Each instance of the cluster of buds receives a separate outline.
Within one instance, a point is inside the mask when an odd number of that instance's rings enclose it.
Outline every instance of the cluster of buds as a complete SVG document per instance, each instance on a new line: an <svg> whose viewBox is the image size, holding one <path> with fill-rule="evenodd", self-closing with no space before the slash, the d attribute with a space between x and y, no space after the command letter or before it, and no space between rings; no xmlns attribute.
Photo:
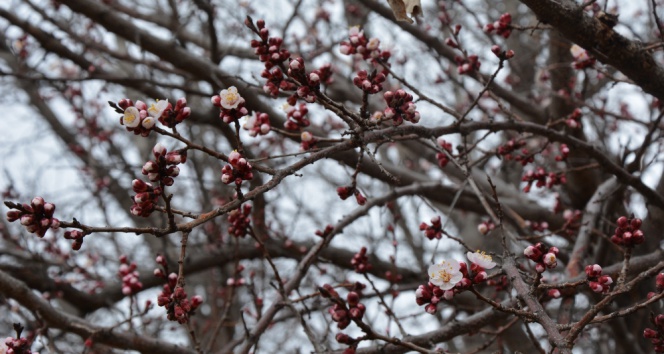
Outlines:
<svg viewBox="0 0 664 354"><path fill-rule="evenodd" d="M178 176L181 170L176 165L186 162L187 156L187 149L176 150L169 152L167 150L161 143L157 143L152 150L155 160L147 161L142 168L142 174L147 176L151 182L158 182L166 186L171 186L174 182L174 177Z"/></svg>
<svg viewBox="0 0 664 354"><path fill-rule="evenodd" d="M261 74L262 79L263 78L267 80L263 87L264 92L274 97L278 96L280 90L285 91L291 91L295 90L297 86L295 83L288 81L286 76L282 70L279 66L275 66L270 69L264 69Z"/></svg>
<svg viewBox="0 0 664 354"><path fill-rule="evenodd" d="M441 152L436 153L436 158L440 167L443 168L448 164L450 160L449 159L448 154ZM446 151L450 154L452 153L452 144L448 142L441 137L440 136L437 140L437 144L441 147L440 148Z"/></svg>
<svg viewBox="0 0 664 354"><path fill-rule="evenodd" d="M132 197L134 203L130 209L131 214L137 216L148 217L153 212L158 201L159 196L163 193L162 187L154 187L150 184L138 179L132 180L132 188L136 195Z"/></svg>
<svg viewBox="0 0 664 354"><path fill-rule="evenodd" d="M318 141L310 132L306 131L302 132L300 136L301 140L301 146L300 144L301 151L306 151L316 147L316 145ZM364 198L363 195L362 198Z"/></svg>
<svg viewBox="0 0 664 354"><path fill-rule="evenodd" d="M353 186L344 186L342 187L338 187L337 189L337 193L339 197L343 200L349 199L348 198L352 195L354 195L358 204L362 205L366 204L367 199Z"/></svg>
<svg viewBox="0 0 664 354"><path fill-rule="evenodd" d="M531 189L533 183L540 188L545 186L548 188L558 185L567 183L565 172L556 173L552 172L547 173L542 167L538 167L535 171L531 170L525 173L523 177L522 176L522 181L527 183L523 190L524 192L528 193Z"/></svg>
<svg viewBox="0 0 664 354"><path fill-rule="evenodd" d="M286 121L284 124L284 128L288 130L297 131L310 125L310 120L305 116L309 113L306 104L302 103L297 106L294 106L289 104L285 104L283 108L287 115Z"/></svg>
<svg viewBox="0 0 664 354"><path fill-rule="evenodd" d="M134 262L129 263L126 256L122 255L119 260L121 264L118 271L118 275L122 282L122 293L125 295L132 295L137 293L143 288L143 284L139 280L139 274L136 270L137 266Z"/></svg>
<svg viewBox="0 0 664 354"><path fill-rule="evenodd" d="M608 275L602 275L602 270L601 266L597 264L585 266L585 272L587 275L589 283L589 287L596 293L606 293L610 290L610 286L613 282L612 278Z"/></svg>
<svg viewBox="0 0 664 354"><path fill-rule="evenodd" d="M430 219L431 223L430 225L424 222L421 223L419 227L424 233L427 238L431 240L436 239L442 239L442 225L440 216L436 216Z"/></svg>
<svg viewBox="0 0 664 354"><path fill-rule="evenodd" d="M155 270L155 275L165 278L167 278L167 283L163 287L162 292L158 295L157 302L158 306L166 308L167 314L167 319L171 321L176 321L181 324L188 323L195 310L202 304L202 297L198 296L193 296L190 300L188 297L183 287L178 285L178 274L172 273L166 277L164 273L159 270Z"/></svg>
<svg viewBox="0 0 664 354"><path fill-rule="evenodd" d="M451 289L446 291L428 282L427 284L419 286L416 291L416 303L420 306L425 305L425 311L430 314L435 314L437 311L437 305L441 299L452 300L454 293Z"/></svg>
<svg viewBox="0 0 664 354"><path fill-rule="evenodd" d="M370 60L372 63L380 60L386 62L391 57L391 53L388 49L384 51L380 49L380 40L376 38L367 39L359 27L356 26L349 29L349 41L342 41L340 47L340 52L345 55L356 55L365 60Z"/></svg>
<svg viewBox="0 0 664 354"><path fill-rule="evenodd" d="M589 55L587 51L578 45L574 44L570 49L571 54L574 59L573 64L572 64L575 69L580 70L591 67L596 63L596 59L590 55Z"/></svg>
<svg viewBox="0 0 664 354"><path fill-rule="evenodd" d="M561 144L560 143L559 148L560 155L556 156L555 159L557 161L562 161L566 160L570 152L570 151L569 147L565 144Z"/></svg>
<svg viewBox="0 0 664 354"><path fill-rule="evenodd" d="M536 243L538 244L528 246L524 250L524 255L529 259L535 262L536 264L535 268L538 273L543 273L547 268L550 269L557 267L557 256L559 252L558 247L550 247L547 253L545 246L541 243Z"/></svg>
<svg viewBox="0 0 664 354"><path fill-rule="evenodd" d="M457 64L457 70L458 74L462 75L471 73L480 69L481 63L477 55L470 55L466 58L459 56L455 56L455 61Z"/></svg>
<svg viewBox="0 0 664 354"><path fill-rule="evenodd" d="M504 50L499 46L494 44L491 48L492 53L502 60L508 60L514 57L515 53L512 49Z"/></svg>
<svg viewBox="0 0 664 354"><path fill-rule="evenodd" d="M267 113L256 112L255 115L250 116L247 120L243 126L244 129L249 131L249 135L253 137L260 135L265 135L270 132L271 128L269 117Z"/></svg>
<svg viewBox="0 0 664 354"><path fill-rule="evenodd" d="M243 277L241 273L243 272L245 268L243 265L239 264L236 268L234 273L233 275L228 277L226 281L226 285L230 287L240 287L245 285L246 283L245 278ZM256 298L256 301L260 302L263 300L260 298ZM254 275L250 275L251 278Z"/></svg>
<svg viewBox="0 0 664 354"><path fill-rule="evenodd" d="M247 115L248 111L245 105L245 101L238 92L237 87L232 86L227 89L221 90L219 94L212 96L211 101L213 105L220 108L220 117L224 123L230 124L232 122L236 122L241 118Z"/></svg>
<svg viewBox="0 0 664 354"><path fill-rule="evenodd" d="M42 197L34 197L30 204L18 204L9 202L5 202L5 205L11 208L6 215L9 222L20 220L21 225L23 225L29 233L33 233L39 236L40 238L44 236L49 229L58 229L60 225L60 221L56 218L52 217L56 208L54 204L46 202Z"/></svg>
<svg viewBox="0 0 664 354"><path fill-rule="evenodd" d="M71 231L66 231L64 234L64 238L70 240L74 240L72 247L73 250L78 250L82 247L84 236L85 238L85 233L79 230L69 230Z"/></svg>
<svg viewBox="0 0 664 354"><path fill-rule="evenodd" d="M582 213L580 210L576 210L566 209L563 213L563 218L566 220L562 228L565 234L570 236L576 234L579 229L581 225Z"/></svg>
<svg viewBox="0 0 664 354"><path fill-rule="evenodd" d="M331 234L332 231L334 230L334 226L327 224L324 230L316 230L314 234L320 237L326 237Z"/></svg>
<svg viewBox="0 0 664 354"><path fill-rule="evenodd" d="M534 161L534 156L529 153L528 149L522 147L526 146L526 141L520 140L511 139L503 145L498 147L497 152L498 155L503 157L506 160L514 160L520 162L522 166L524 166Z"/></svg>
<svg viewBox="0 0 664 354"><path fill-rule="evenodd" d="M478 231L483 235L487 234L491 231L495 229L495 224L493 221L489 220L483 220L477 227Z"/></svg>
<svg viewBox="0 0 664 354"><path fill-rule="evenodd" d="M490 23L484 26L484 31L488 33L495 33L507 39L510 36L512 28L511 27L511 23L512 19L511 14L505 13L500 16L499 20L494 22L495 23Z"/></svg>
<svg viewBox="0 0 664 354"><path fill-rule="evenodd" d="M252 23L247 20L244 24L257 33L261 40L252 40L250 44L254 50L255 54L259 56L259 60L265 63L266 70L276 66L278 66L290 57L290 53L288 50L281 48L283 43L283 39L279 37L269 37L269 31L265 26L265 22L263 19L256 21L257 28L254 27Z"/></svg>
<svg viewBox="0 0 664 354"><path fill-rule="evenodd" d="M288 75L296 80L300 83L295 95L289 97L289 100L293 102L299 97L307 102L311 103L315 102L316 98L315 92L319 91L321 83L328 84L332 82L332 73L331 66L327 64L316 70L314 70L308 74L306 73L304 59L299 57L290 61L288 71Z"/></svg>
<svg viewBox="0 0 664 354"><path fill-rule="evenodd" d="M191 115L191 108L187 106L187 102L184 97L177 100L174 108L167 100L167 105L165 109L158 119L161 124L170 128L172 128L186 119ZM163 101L158 101L157 105L162 102ZM149 112L152 107L147 111Z"/></svg>
<svg viewBox="0 0 664 354"><path fill-rule="evenodd" d="M26 338L17 338L7 337L4 342L4 343L7 348L3 353L10 354L30 354L34 353L30 350L31 345Z"/></svg>
<svg viewBox="0 0 664 354"><path fill-rule="evenodd" d="M369 262L367 255L367 247L362 247L360 251L353 256L350 263L354 268L355 272L360 274L365 273L371 270L373 266Z"/></svg>
<svg viewBox="0 0 664 354"><path fill-rule="evenodd" d="M642 224L642 220L638 218L629 218L622 216L617 219L617 227L615 230L614 235L610 236L613 243L621 246L630 247L641 244L645 241L644 235L640 228Z"/></svg>
<svg viewBox="0 0 664 354"><path fill-rule="evenodd" d="M527 220L526 222L525 220L525 226L529 228L533 231L542 232L546 231L548 229L549 225L546 221L538 222L531 221Z"/></svg>
<svg viewBox="0 0 664 354"><path fill-rule="evenodd" d="M228 159L229 164L224 166L221 171L222 172L221 181L225 184L229 184L234 182L239 187L244 180L253 180L252 166L238 151L234 151L229 154Z"/></svg>
<svg viewBox="0 0 664 354"><path fill-rule="evenodd" d="M575 108L573 112L566 118L565 117L565 122L567 126L573 129L580 127L581 123L582 112L579 108Z"/></svg>
<svg viewBox="0 0 664 354"><path fill-rule="evenodd" d="M366 309L365 305L360 302L362 291L365 287L364 285L358 282L353 287L346 297L346 303L341 299L335 289L330 284L324 284L319 290L322 297L330 299L334 304L328 311L334 321L337 322L337 327L340 329L345 329L350 324L351 320L361 321L365 313Z"/></svg>
<svg viewBox="0 0 664 354"><path fill-rule="evenodd" d="M651 321L655 328L656 329L646 328L643 334L644 338L649 339L653 345L655 353L664 353L664 314L660 314L656 316L651 315Z"/></svg>
<svg viewBox="0 0 664 354"><path fill-rule="evenodd" d="M412 102L414 97L403 90L399 88L396 92L388 91L384 93L384 98L388 106L383 112L385 118L393 120L393 125L397 126L402 124L404 120L414 123L418 123L420 119L420 114L416 109L416 105Z"/></svg>
<svg viewBox="0 0 664 354"><path fill-rule="evenodd" d="M16 338L8 337L4 340L4 344L6 347L6 349L0 347L0 351L4 349L3 353L8 354L32 354L34 353L30 350L31 344L27 338L22 338L21 334L24 328L20 323L14 323L13 328L16 333ZM35 351L34 354L37 354Z"/></svg>
<svg viewBox="0 0 664 354"><path fill-rule="evenodd" d="M353 79L354 85L362 90L368 94L375 94L383 90L382 84L386 81L386 75L383 71L378 73L374 70L371 74L368 74L366 70L360 70L357 74Z"/></svg>
<svg viewBox="0 0 664 354"><path fill-rule="evenodd" d="M251 220L251 214L252 206L248 204L244 204L241 208L235 209L229 212L228 219L229 226L228 227L228 231L229 235L236 237L244 237L249 231Z"/></svg>

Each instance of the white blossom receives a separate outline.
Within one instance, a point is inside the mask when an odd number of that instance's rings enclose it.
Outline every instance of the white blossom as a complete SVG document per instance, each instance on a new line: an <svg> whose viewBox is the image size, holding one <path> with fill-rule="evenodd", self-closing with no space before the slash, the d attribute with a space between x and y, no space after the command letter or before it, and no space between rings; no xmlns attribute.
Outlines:
<svg viewBox="0 0 664 354"><path fill-rule="evenodd" d="M430 282L443 290L451 290L457 283L463 279L463 275L460 270L460 264L455 260L450 260L448 261L443 261L440 263L429 266L428 271L430 278Z"/></svg>

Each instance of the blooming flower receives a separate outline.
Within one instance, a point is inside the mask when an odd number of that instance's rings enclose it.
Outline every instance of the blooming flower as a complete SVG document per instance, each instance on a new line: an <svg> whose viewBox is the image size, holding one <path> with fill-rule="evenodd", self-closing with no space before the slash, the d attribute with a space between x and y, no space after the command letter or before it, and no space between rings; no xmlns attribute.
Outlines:
<svg viewBox="0 0 664 354"><path fill-rule="evenodd" d="M430 277L430 282L443 290L451 290L457 283L463 279L463 275L460 271L460 264L455 260L451 260L449 261L443 261L439 264L434 264L428 267L428 273Z"/></svg>
<svg viewBox="0 0 664 354"><path fill-rule="evenodd" d="M132 107L127 107L124 112L124 117L123 115L122 121L124 125L130 128L134 128L138 126L141 122L140 115L138 108L131 106Z"/></svg>
<svg viewBox="0 0 664 354"><path fill-rule="evenodd" d="M467 252L467 258L473 263L485 269L491 269L495 267L496 263L492 261L492 257L478 250L475 253Z"/></svg>
<svg viewBox="0 0 664 354"><path fill-rule="evenodd" d="M220 104L223 108L228 109L233 109L237 108L241 104L245 102L245 101L239 94L236 87L232 86L227 89L222 90L219 95L221 99Z"/></svg>
<svg viewBox="0 0 664 354"><path fill-rule="evenodd" d="M575 44L570 48L570 51L575 60L580 61L588 60L589 56L586 50L579 46Z"/></svg>
<svg viewBox="0 0 664 354"><path fill-rule="evenodd" d="M158 119L161 117L168 106L168 100L160 100L162 101L157 100L157 102L150 105L148 109L147 109L149 116Z"/></svg>

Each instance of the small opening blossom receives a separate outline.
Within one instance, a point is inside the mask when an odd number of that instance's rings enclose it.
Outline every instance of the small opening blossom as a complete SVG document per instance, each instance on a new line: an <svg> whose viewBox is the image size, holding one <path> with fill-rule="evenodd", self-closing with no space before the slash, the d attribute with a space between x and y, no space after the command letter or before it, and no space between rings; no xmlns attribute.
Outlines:
<svg viewBox="0 0 664 354"><path fill-rule="evenodd" d="M575 44L570 48L570 51L575 60L580 61L588 60L589 56L586 50L579 46Z"/></svg>
<svg viewBox="0 0 664 354"><path fill-rule="evenodd" d="M430 277L430 282L443 290L451 290L457 283L463 279L463 275L460 270L460 264L455 260L451 260L449 261L443 261L439 264L434 264L428 267L428 273Z"/></svg>
<svg viewBox="0 0 664 354"><path fill-rule="evenodd" d="M232 86L227 89L222 90L219 95L221 99L220 104L223 108L228 109L233 109L237 108L241 104L245 102L245 101L239 94L236 87Z"/></svg>
<svg viewBox="0 0 664 354"><path fill-rule="evenodd" d="M124 112L123 120L123 124L128 127L130 128L134 128L138 126L141 122L140 118L140 114L139 110L135 107L131 106L133 107L127 107Z"/></svg>
<svg viewBox="0 0 664 354"><path fill-rule="evenodd" d="M147 117L142 121L141 125L146 129L150 129L154 126L156 122L155 118L151 117Z"/></svg>
<svg viewBox="0 0 664 354"><path fill-rule="evenodd" d="M157 119L161 117L168 106L168 100L157 100L157 102L150 105L147 111L148 111L149 116Z"/></svg>
<svg viewBox="0 0 664 354"><path fill-rule="evenodd" d="M496 263L492 261L492 257L484 252L479 250L478 249L475 253L467 252L467 258L473 263L487 270L495 267Z"/></svg>

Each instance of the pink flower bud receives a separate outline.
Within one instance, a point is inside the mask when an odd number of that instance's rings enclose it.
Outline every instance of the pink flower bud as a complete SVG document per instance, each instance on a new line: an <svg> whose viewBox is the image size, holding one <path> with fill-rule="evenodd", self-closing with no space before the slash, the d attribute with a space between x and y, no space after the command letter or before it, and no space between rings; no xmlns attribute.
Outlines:
<svg viewBox="0 0 664 354"><path fill-rule="evenodd" d="M152 151L155 158L160 158L158 157L163 156L166 154L167 150L161 143L157 143L154 147Z"/></svg>

